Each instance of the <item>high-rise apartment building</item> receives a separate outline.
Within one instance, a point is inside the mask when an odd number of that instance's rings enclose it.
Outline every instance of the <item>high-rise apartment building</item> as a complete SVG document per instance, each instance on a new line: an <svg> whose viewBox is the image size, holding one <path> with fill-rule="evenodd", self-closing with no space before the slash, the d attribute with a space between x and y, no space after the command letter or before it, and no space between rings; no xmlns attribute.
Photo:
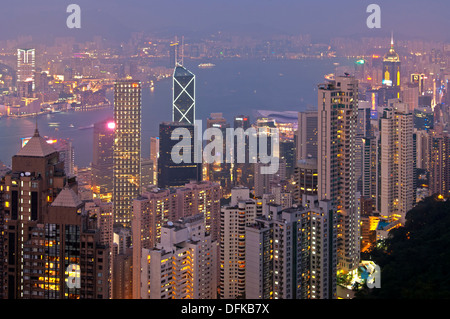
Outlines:
<svg viewBox="0 0 450 319"><path fill-rule="evenodd" d="M246 257L245 261L246 271L245 279L246 289L246 298L251 299L332 299L336 298L336 273L337 261L336 256L337 242L337 216L330 201L318 201L316 195L304 195L302 201L305 206L282 209L277 205L271 205L266 215L256 218L255 223L245 227Z"/></svg>
<svg viewBox="0 0 450 319"><path fill-rule="evenodd" d="M35 134L12 159L12 171L2 179L0 189L3 198L4 246L4 259L3 270L5 275L2 283L4 299L50 299L109 298L109 246L101 242L100 233L96 222L86 211L83 203L77 195L77 184L75 178L66 176L64 172L64 163L59 160L59 154L36 130Z"/></svg>
<svg viewBox="0 0 450 319"><path fill-rule="evenodd" d="M358 202L356 198L357 186L355 160L355 148L358 106L358 81L353 77L345 75L336 77L336 79L327 83L319 85L318 95L318 200L331 200L335 207L340 218L338 254L338 269L344 272L348 272L356 270L359 264L360 251L359 246L359 217Z"/></svg>
<svg viewBox="0 0 450 319"><path fill-rule="evenodd" d="M429 195L441 195L447 198L450 196L450 135L446 132L433 130L429 132L429 160L428 164L429 180Z"/></svg>
<svg viewBox="0 0 450 319"><path fill-rule="evenodd" d="M140 262L141 274L140 298L145 299L215 299L217 295L216 256L214 244L209 235L205 232L202 214L184 218L174 222L169 222L162 227L161 242L155 249L143 249L142 257Z"/></svg>
<svg viewBox="0 0 450 319"><path fill-rule="evenodd" d="M293 202L298 205L302 203L303 194L313 195L317 195L318 191L318 166L317 158L310 157L312 158L307 158L297 161L297 164L294 173L293 181L294 185L293 192Z"/></svg>
<svg viewBox="0 0 450 319"><path fill-rule="evenodd" d="M220 245L219 263L220 267L219 294L221 299L233 299L240 298L245 296L245 275L246 271L245 266L246 255L245 240L245 226L254 222L255 218L262 215L262 200L254 199L250 199L248 188L233 188L230 205L221 208L220 230L220 237L219 241Z"/></svg>
<svg viewBox="0 0 450 319"><path fill-rule="evenodd" d="M186 184L182 187L176 189L177 203L176 218L181 218L201 214L204 216L205 233L211 236L212 241L217 241L219 236L220 222L220 200L222 197L222 191L220 185L217 183L209 181L203 181L199 182L193 181Z"/></svg>
<svg viewBox="0 0 450 319"><path fill-rule="evenodd" d="M380 205L379 210L382 217L387 218L390 222L399 221L401 224L405 222L406 213L413 207L414 199L414 169L415 155L413 141L414 126L413 121L413 114L408 110L408 106L397 99L389 100L389 107L384 110L384 114L380 121Z"/></svg>
<svg viewBox="0 0 450 319"><path fill-rule="evenodd" d="M114 153L113 186L114 219L115 223L123 226L129 226L132 216L132 200L139 195L141 184L140 173L141 175L141 86L140 82L131 80L120 80L115 83L114 88L114 112L115 134Z"/></svg>

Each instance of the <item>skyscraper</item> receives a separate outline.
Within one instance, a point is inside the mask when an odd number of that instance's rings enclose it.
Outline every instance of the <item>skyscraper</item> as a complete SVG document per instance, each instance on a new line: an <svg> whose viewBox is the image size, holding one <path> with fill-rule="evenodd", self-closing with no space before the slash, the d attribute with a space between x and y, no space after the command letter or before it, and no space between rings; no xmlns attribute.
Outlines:
<svg viewBox="0 0 450 319"><path fill-rule="evenodd" d="M220 253L219 257L220 269L219 292L221 299L234 299L245 296L246 285L245 280L246 269L245 268L246 253L245 242L245 226L249 223L254 223L255 218L262 215L262 201L249 198L249 188L233 188L232 191L231 201L229 206L222 207L220 221Z"/></svg>
<svg viewBox="0 0 450 319"><path fill-rule="evenodd" d="M190 182L191 180L198 181L202 181L202 163L196 163L195 158L195 150L196 144L194 140L194 125L192 124L177 122L164 122L160 124L159 131L159 143L160 155L158 161L158 187L163 188L176 187L180 187ZM190 161L175 163L172 158L172 151L178 154L187 150L182 148L179 146L180 140L171 140L172 132L177 129L186 129L190 135L190 145L189 149L190 155Z"/></svg>
<svg viewBox="0 0 450 319"><path fill-rule="evenodd" d="M389 107L384 110L384 114L380 121L380 157L381 161L380 181L381 185L380 190L380 215L392 222L405 222L406 213L413 207L414 199L414 168L415 154L413 146L413 114L408 110L408 106L397 99L389 100Z"/></svg>
<svg viewBox="0 0 450 319"><path fill-rule="evenodd" d="M173 77L173 95L172 118L172 122L180 122L185 123L194 124L195 118L195 75L182 66L181 65L177 65L174 70Z"/></svg>
<svg viewBox="0 0 450 319"><path fill-rule="evenodd" d="M450 135L446 132L440 132L436 130L431 130L429 133L429 160L428 164L429 180L429 185L430 195L441 195L448 199L450 195Z"/></svg>
<svg viewBox="0 0 450 319"><path fill-rule="evenodd" d="M279 205L269 205L270 209L267 214L256 218L254 223L248 225L245 229L245 241L246 251L245 268L246 298L251 299L334 299L336 295L336 248L337 224L336 215L330 201L318 201L316 195L304 195L302 201L305 206L281 210Z"/></svg>
<svg viewBox="0 0 450 319"><path fill-rule="evenodd" d="M296 142L297 156L297 160L301 160L310 157L317 158L317 140L318 136L317 127L318 120L317 118L318 114L317 111L310 111L308 112L299 112L298 117L298 126Z"/></svg>
<svg viewBox="0 0 450 319"><path fill-rule="evenodd" d="M36 67L35 62L35 58L36 50L31 48L24 49L17 49L17 77L18 87L20 83L31 82L32 90L36 89L35 88L35 82L34 75Z"/></svg>
<svg viewBox="0 0 450 319"><path fill-rule="evenodd" d="M115 123L113 119L106 119L106 120L98 122L94 124L93 141L93 159L91 167L92 169L92 185L94 198L99 198L103 201L109 202L112 198L113 186L114 149L114 139Z"/></svg>
<svg viewBox="0 0 450 319"><path fill-rule="evenodd" d="M5 257L2 271L6 274L2 283L3 297L11 299L52 299L109 298L109 253L108 246L101 243L100 232L94 219L86 213L83 202L78 198L76 180L65 175L64 170L64 163L59 160L59 153L41 137L37 129L35 134L13 158L12 172L8 173L0 183L1 196L5 198L3 210L6 224L1 227L5 229ZM98 281L99 276L103 279Z"/></svg>
<svg viewBox="0 0 450 319"><path fill-rule="evenodd" d="M394 47L394 39L392 35L390 50L386 54L383 59L383 78L382 83L385 88L387 88L386 95L387 93L386 100L394 98L400 98L401 76L401 61L399 55L395 52Z"/></svg>
<svg viewBox="0 0 450 319"><path fill-rule="evenodd" d="M162 227L161 242L155 249L144 249L139 267L142 271L140 289L140 298L147 299L215 299L217 295L216 286L217 279L216 272L216 253L214 243L205 231L203 222L204 216L198 215L187 217L174 222L169 222Z"/></svg>
<svg viewBox="0 0 450 319"><path fill-rule="evenodd" d="M141 162L141 86L140 82L131 80L120 80L115 83L114 90L114 117L115 129L113 185L114 223L127 227L130 223L132 215L132 200L139 195L141 184L140 178Z"/></svg>
<svg viewBox="0 0 450 319"><path fill-rule="evenodd" d="M318 192L319 200L331 200L340 218L338 254L338 269L344 272L348 272L356 270L359 264L359 214L356 196L356 188L355 147L358 107L358 81L353 77L347 75L336 77L336 79L327 83L319 85L318 94Z"/></svg>
<svg viewBox="0 0 450 319"><path fill-rule="evenodd" d="M211 129L209 128L220 130L223 137L223 146L221 150L215 150L215 154L210 154L213 156L220 155L222 159L221 161L215 161L212 163L204 163L205 176L207 180L208 180L220 183L220 184L226 193L230 193L232 185L232 182L230 178L231 171L231 164L226 162L226 152L228 151L225 143L226 139L226 131L230 126L223 117L223 113L212 113L207 120L207 129ZM205 142L209 143L213 140L212 138Z"/></svg>
<svg viewBox="0 0 450 319"><path fill-rule="evenodd" d="M158 168L159 148L159 137L151 137L150 142L150 159L153 163L153 185L157 185Z"/></svg>
<svg viewBox="0 0 450 319"><path fill-rule="evenodd" d="M236 163L237 156L239 147L238 142L238 136L234 137L234 156L235 162L231 166L232 174L231 179L234 186L253 187L253 166L250 162L249 157L249 135L245 133L244 137L244 150L245 158L244 163ZM234 129L241 129L245 132L250 128L251 128L250 117L245 115L240 115L235 117L234 118Z"/></svg>

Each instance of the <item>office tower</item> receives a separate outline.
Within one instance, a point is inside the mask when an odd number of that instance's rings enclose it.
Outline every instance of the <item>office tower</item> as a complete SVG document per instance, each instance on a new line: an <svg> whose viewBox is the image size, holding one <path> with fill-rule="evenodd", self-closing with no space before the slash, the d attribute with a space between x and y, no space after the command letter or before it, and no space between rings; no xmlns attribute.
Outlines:
<svg viewBox="0 0 450 319"><path fill-rule="evenodd" d="M92 169L92 186L94 198L98 198L103 201L110 202L112 198L113 188L114 149L114 140L115 122L111 119L106 119L106 120L95 123L93 133L93 159L91 167Z"/></svg>
<svg viewBox="0 0 450 319"><path fill-rule="evenodd" d="M193 181L186 184L182 187L176 189L177 203L176 218L181 218L201 214L204 216L205 233L211 236L212 241L217 241L219 236L220 223L220 200L222 196L220 184L209 181L200 181L202 182Z"/></svg>
<svg viewBox="0 0 450 319"><path fill-rule="evenodd" d="M234 162L232 165L232 174L231 178L234 186L242 186L251 188L253 185L253 167L250 163L249 156L249 135L245 133L244 138L244 144L245 158L244 163L237 163L237 156L239 148L242 152L242 146L239 146L238 141L238 136L234 137ZM250 128L251 128L250 117L245 115L239 115L234 118L234 130L241 129L245 132Z"/></svg>
<svg viewBox="0 0 450 319"><path fill-rule="evenodd" d="M182 66L181 65L177 65L174 70L173 77L173 95L172 118L172 122L179 122L191 124L194 124L195 118L195 75Z"/></svg>
<svg viewBox="0 0 450 319"><path fill-rule="evenodd" d="M297 165L295 169L293 181L294 185L293 196L293 202L298 205L302 205L302 199L304 194L311 195L317 195L318 189L318 165L317 158L310 157L297 161Z"/></svg>
<svg viewBox="0 0 450 319"><path fill-rule="evenodd" d="M36 66L35 57L36 53L35 49L17 49L17 82L18 86L24 83L31 83L31 91L34 91L35 87L35 83L34 74L36 70Z"/></svg>
<svg viewBox="0 0 450 319"><path fill-rule="evenodd" d="M246 298L251 299L332 299L336 298L336 274L337 216L330 201L318 201L316 195L304 195L302 202L306 205L295 208L282 209L276 205L271 205L267 215L257 217L254 223L245 227L245 242L246 250L245 267Z"/></svg>
<svg viewBox="0 0 450 319"><path fill-rule="evenodd" d="M207 120L207 129L215 129L220 130L223 138L222 143L223 147L218 150L214 148L215 154L207 154L213 156L217 155L221 157L221 161L217 161L217 160L212 163L204 163L204 167L205 173L204 179L219 183L225 193L230 194L232 186L231 171L231 163L226 163L227 155L227 151L232 151L227 149L226 142L227 130L230 126L223 117L223 113L211 113L210 117ZM216 140L212 138L205 143L210 143Z"/></svg>
<svg viewBox="0 0 450 319"><path fill-rule="evenodd" d="M158 187L163 188L180 187L190 182L191 180L198 181L202 181L202 165L201 160L197 164L195 155L196 151L195 134L194 136L195 125L177 122L162 122L159 127L159 150L160 148L158 163ZM190 135L190 146L188 152L190 152L190 162L181 161L180 163L175 163L172 158L172 152L178 155L185 151L180 144L180 140L171 140L172 133L177 129L187 130Z"/></svg>
<svg viewBox="0 0 450 319"><path fill-rule="evenodd" d="M414 179L414 159L415 155L413 147L413 114L409 112L407 105L396 100L390 100L390 106L384 110L384 114L380 121L380 162L381 166L380 177L380 199L381 205L379 210L382 217L386 218L391 222L397 221L403 224L405 221L406 213L413 207L414 191L413 187Z"/></svg>
<svg viewBox="0 0 450 319"><path fill-rule="evenodd" d="M450 196L450 137L448 133L436 130L429 131L429 161L428 165L429 179L429 195L441 195L447 198Z"/></svg>
<svg viewBox="0 0 450 319"><path fill-rule="evenodd" d="M122 80L116 82L114 86L114 112L115 134L114 153L113 184L114 223L120 225L127 227L130 223L132 215L132 200L138 196L140 190L141 184L140 176L141 170L140 166L141 162L141 86L140 82L129 80Z"/></svg>
<svg viewBox="0 0 450 319"><path fill-rule="evenodd" d="M390 50L386 54L383 59L383 85L390 87L397 88L401 86L401 63L399 55L395 52L394 45L394 40L392 36L391 41L391 45Z"/></svg>
<svg viewBox="0 0 450 319"><path fill-rule="evenodd" d="M151 137L150 144L150 159L152 160L153 164L153 185L157 185L158 169L159 148L159 137Z"/></svg>
<svg viewBox="0 0 450 319"><path fill-rule="evenodd" d="M141 188L142 190L146 187L153 185L153 163L151 159L141 159Z"/></svg>
<svg viewBox="0 0 450 319"><path fill-rule="evenodd" d="M297 153L297 160L306 159L304 158L312 157L317 158L317 145L318 132L317 128L318 118L318 112L314 111L309 111L307 112L299 112L298 117L297 144L296 143Z"/></svg>
<svg viewBox="0 0 450 319"><path fill-rule="evenodd" d="M233 188L230 205L222 207L220 221L220 252L219 256L220 270L219 291L220 299L235 299L245 296L245 234L245 226L250 223L254 223L255 218L262 215L262 201L249 198L249 188Z"/></svg>
<svg viewBox="0 0 450 319"><path fill-rule="evenodd" d="M356 198L356 189L355 148L358 106L358 81L352 76L338 76L335 80L319 85L318 94L318 178L318 196L320 200L331 200L335 206L340 219L339 235L340 239L338 250L338 269L346 273L357 269L359 262L359 219L358 204Z"/></svg>
<svg viewBox="0 0 450 319"><path fill-rule="evenodd" d="M216 256L214 243L205 231L203 222L204 218L201 214L184 218L174 222L169 222L162 227L161 242L155 249L144 249L140 263L142 271L140 293L140 298L145 299L216 299L217 293Z"/></svg>

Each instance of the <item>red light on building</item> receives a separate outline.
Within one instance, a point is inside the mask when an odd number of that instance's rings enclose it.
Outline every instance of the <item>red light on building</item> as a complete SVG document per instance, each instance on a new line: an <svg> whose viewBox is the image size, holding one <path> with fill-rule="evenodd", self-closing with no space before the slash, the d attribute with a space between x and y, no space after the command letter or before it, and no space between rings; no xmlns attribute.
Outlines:
<svg viewBox="0 0 450 319"><path fill-rule="evenodd" d="M115 122L108 122L107 125L108 129L114 130L116 126Z"/></svg>

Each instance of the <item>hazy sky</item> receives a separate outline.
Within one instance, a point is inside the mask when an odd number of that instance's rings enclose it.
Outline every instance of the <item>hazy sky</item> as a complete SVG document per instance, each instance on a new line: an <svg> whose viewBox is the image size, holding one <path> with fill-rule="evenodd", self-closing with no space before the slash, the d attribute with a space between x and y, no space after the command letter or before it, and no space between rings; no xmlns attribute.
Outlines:
<svg viewBox="0 0 450 319"><path fill-rule="evenodd" d="M264 33L282 33L291 34L308 33L312 35L314 41L328 41L329 37L344 36L385 36L393 30L399 37L416 37L450 41L450 0L444 0L299 0L74 0L1 0L0 15L0 40L14 38L18 35L27 34L43 39L55 36L72 35L80 39L91 39L93 35L126 39L132 31L154 32L180 35L205 34L220 30L259 34ZM382 28L379 30L367 29L366 20L369 15L365 10L370 3L380 4L382 16ZM81 29L67 29L66 24L67 14L66 9L71 2L81 6Z"/></svg>

